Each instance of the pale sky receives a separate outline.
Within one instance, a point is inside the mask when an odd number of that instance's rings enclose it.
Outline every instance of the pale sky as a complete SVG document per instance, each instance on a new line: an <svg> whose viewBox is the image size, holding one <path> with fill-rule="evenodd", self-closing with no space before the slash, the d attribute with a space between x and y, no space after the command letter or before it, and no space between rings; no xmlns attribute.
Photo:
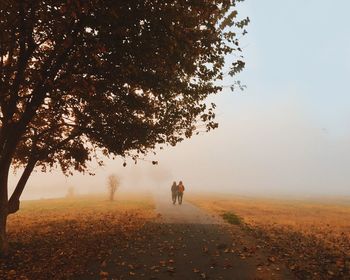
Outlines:
<svg viewBox="0 0 350 280"><path fill-rule="evenodd" d="M183 180L188 192L203 190L255 195L303 194L308 195L350 195L350 129L349 125L350 113L349 79L350 75L350 18L348 14L350 2L346 0L327 1L323 0L291 0L287 1L267 0L247 0L239 5L241 16L250 16L251 22L248 28L248 33L242 41L246 63L246 70L237 78L248 87L244 92L226 92L212 98L218 105L217 111L219 128L209 133L198 136L184 142L174 148L170 148L160 151L158 155L149 158L159 160L159 166L153 166L148 162L140 162L136 166L130 161L124 169L121 160L107 161L105 167L95 169L96 177L78 175L67 178L58 172L43 174L38 172L32 176L23 195L23 199L59 196L65 195L69 186L74 186L79 194L106 190L106 177L113 172L121 176L123 190L168 190L173 180ZM231 83L233 79L225 81L225 85Z"/></svg>

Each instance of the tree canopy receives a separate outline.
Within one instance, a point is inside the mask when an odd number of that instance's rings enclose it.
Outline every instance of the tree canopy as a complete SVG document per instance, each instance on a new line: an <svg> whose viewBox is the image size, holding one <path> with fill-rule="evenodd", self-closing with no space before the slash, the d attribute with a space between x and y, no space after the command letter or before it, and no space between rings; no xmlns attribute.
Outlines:
<svg viewBox="0 0 350 280"><path fill-rule="evenodd" d="M174 145L186 137L191 137L199 122L209 130L218 126L215 122L214 104L209 105L204 101L208 95L220 92L223 88L216 82L222 79L226 56L235 52L237 59L231 66L230 74L234 75L243 69L244 63L241 58L238 38L250 19L238 20L235 6L240 0L90 0L20 0L14 1L6 0L0 2L0 196L2 209L7 214L17 210L20 196L31 172L35 166L41 166L43 170L58 166L68 175L72 170L85 171L87 162L95 158L99 160L97 151L102 151L103 155L130 156L134 159L161 144ZM26 168L8 204L7 179L10 166Z"/></svg>

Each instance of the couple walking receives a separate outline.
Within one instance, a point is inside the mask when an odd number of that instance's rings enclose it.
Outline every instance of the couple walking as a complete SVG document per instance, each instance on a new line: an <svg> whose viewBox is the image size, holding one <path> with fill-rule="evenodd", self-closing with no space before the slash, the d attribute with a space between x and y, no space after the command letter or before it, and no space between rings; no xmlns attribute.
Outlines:
<svg viewBox="0 0 350 280"><path fill-rule="evenodd" d="M176 198L181 206L182 202L183 195L185 188L181 180L178 185L177 185L175 181L174 181L171 188L172 196L172 200L174 205L176 202Z"/></svg>

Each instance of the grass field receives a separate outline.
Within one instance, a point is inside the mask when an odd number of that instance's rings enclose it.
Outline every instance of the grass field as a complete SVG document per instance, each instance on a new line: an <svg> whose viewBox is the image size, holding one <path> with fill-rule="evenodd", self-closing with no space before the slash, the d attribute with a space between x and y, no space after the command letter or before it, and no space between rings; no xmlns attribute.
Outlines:
<svg viewBox="0 0 350 280"><path fill-rule="evenodd" d="M350 257L350 202L346 200L326 199L311 200L301 199L287 200L240 197L231 195L208 195L187 196L189 201L210 212L224 216L234 215L240 218L247 231L261 241L261 246L268 247L270 251L288 263L289 268L295 271L298 276L303 279L313 278L317 279L321 278L350 279L349 269Z"/></svg>
<svg viewBox="0 0 350 280"><path fill-rule="evenodd" d="M19 228L27 226L31 227L40 224L60 220L79 220L82 218L89 218L93 217L93 219L101 218L100 215L104 216L110 214L117 215L121 215L126 212L135 215L141 215L145 217L153 213L154 206L152 196L144 194L143 195L123 194L116 197L115 201L112 202L107 200L106 196L80 196L73 198L47 199L28 201L21 202L21 209L15 214L9 216L8 225L9 232L12 233Z"/></svg>
<svg viewBox="0 0 350 280"><path fill-rule="evenodd" d="M24 201L19 212L9 217L8 224L8 233L11 249L9 259L0 260L0 279L38 280L45 279L83 279L108 279L104 266L120 252L129 252L132 240L138 240L137 234L145 223L155 218L154 203L151 195L138 195L118 194L116 201L110 202L103 196L88 196L69 199L52 199L32 201ZM187 200L213 214L221 216L232 229L240 227L244 229L243 238L255 239L258 252L260 247L269 253L269 262L283 262L300 279L350 279L349 265L350 261L350 203L346 200L286 200L240 197L229 195L185 195ZM233 241L238 238L233 235Z"/></svg>
<svg viewBox="0 0 350 280"><path fill-rule="evenodd" d="M127 245L126 240L148 221L154 217L154 205L151 195L128 195L124 194L118 196L115 202L108 201L105 197L93 196L78 197L73 199L53 199L33 201L24 201L19 212L9 217L8 224L8 235L10 242L10 255L8 259L0 261L0 279L75 279L82 275L91 274L92 279L97 279L103 271L103 264L113 253L112 248L121 248Z"/></svg>

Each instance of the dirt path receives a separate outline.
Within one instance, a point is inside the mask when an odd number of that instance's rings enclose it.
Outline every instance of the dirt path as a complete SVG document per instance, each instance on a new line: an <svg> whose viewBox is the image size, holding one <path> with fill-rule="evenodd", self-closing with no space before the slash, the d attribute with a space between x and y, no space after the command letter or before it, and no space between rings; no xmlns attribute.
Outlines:
<svg viewBox="0 0 350 280"><path fill-rule="evenodd" d="M108 279L177 279L181 280L204 279L225 279L229 280L236 279L294 279L284 267L276 262L272 264L267 261L268 257L258 250L252 241L247 238L239 227L224 225L219 218L211 216L193 205L184 201L183 205L173 205L166 199L156 198L156 210L160 217L153 223L147 223L140 232L126 240L128 246L121 251L116 248L114 258L109 261L104 270L108 273Z"/></svg>
<svg viewBox="0 0 350 280"><path fill-rule="evenodd" d="M177 204L173 204L166 198L164 196L160 197L155 197L156 207L156 212L160 214L161 218L160 222L163 223L170 223L170 224L174 223L187 224L193 223L194 224L220 224L223 222L215 216L211 216L202 210L192 204L189 203L184 200L182 205Z"/></svg>

